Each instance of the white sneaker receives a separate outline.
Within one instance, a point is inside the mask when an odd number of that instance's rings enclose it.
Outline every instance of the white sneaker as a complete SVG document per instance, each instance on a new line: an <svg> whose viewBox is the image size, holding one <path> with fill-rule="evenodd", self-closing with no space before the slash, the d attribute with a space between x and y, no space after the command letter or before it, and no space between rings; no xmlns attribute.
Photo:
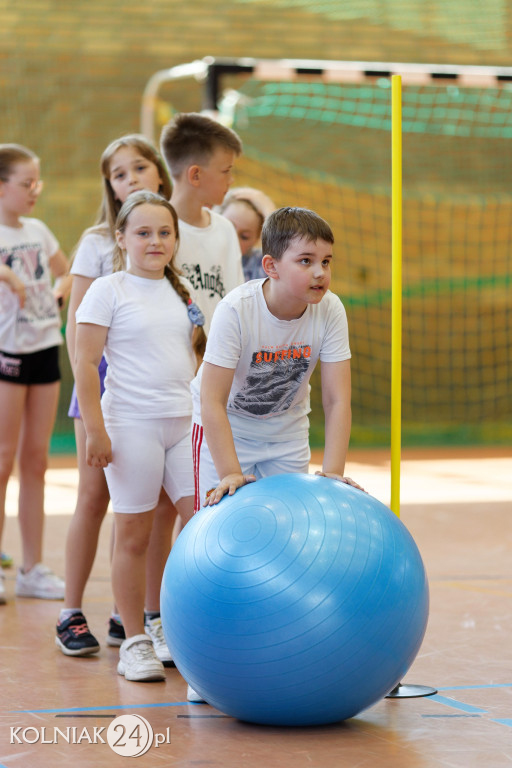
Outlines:
<svg viewBox="0 0 512 768"><path fill-rule="evenodd" d="M31 597L43 599L63 600L64 596L65 586L64 581L57 576L46 566L41 563L34 565L26 574L19 568L16 577L16 595L22 597Z"/></svg>
<svg viewBox="0 0 512 768"><path fill-rule="evenodd" d="M5 578L4 574L0 571L0 604L5 604L6 602L5 589Z"/></svg>
<svg viewBox="0 0 512 768"><path fill-rule="evenodd" d="M155 652L159 660L167 667L174 666L174 662L166 642L160 616L152 619L146 618L145 623L145 633L151 638Z"/></svg>
<svg viewBox="0 0 512 768"><path fill-rule="evenodd" d="M162 663L156 655L151 639L145 633L128 638L121 644L119 653L120 659L117 668L118 674L123 675L126 680L135 681L160 681L165 680L165 671Z"/></svg>
<svg viewBox="0 0 512 768"><path fill-rule="evenodd" d="M187 685L187 700L191 702L202 702L206 703L204 699L189 685Z"/></svg>

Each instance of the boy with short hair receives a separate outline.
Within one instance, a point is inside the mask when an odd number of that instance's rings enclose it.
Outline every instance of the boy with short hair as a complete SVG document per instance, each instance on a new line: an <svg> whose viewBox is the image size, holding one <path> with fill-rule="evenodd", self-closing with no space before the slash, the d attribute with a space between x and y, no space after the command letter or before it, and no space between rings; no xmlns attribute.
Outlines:
<svg viewBox="0 0 512 768"><path fill-rule="evenodd" d="M196 487L195 509L218 503L225 493L233 494L240 487L261 477L281 473L308 472L310 456L309 441L309 381L317 360L321 363L322 399L325 416L325 450L321 474L358 486L343 475L351 425L350 350L346 314L340 299L330 291L333 233L327 222L309 209L279 208L266 219L262 234L264 279L252 281L236 288L219 303L213 319L202 366L192 384L194 407L193 443Z"/></svg>
<svg viewBox="0 0 512 768"><path fill-rule="evenodd" d="M211 210L212 206L221 204L233 180L232 171L236 158L242 153L242 143L235 132L206 116L196 113L183 113L177 115L163 128L160 141L162 153L169 169L173 184L171 202L178 214L180 241L177 254L177 263L196 290L199 304L205 316L205 330L207 334L215 307L226 294L244 281L239 243L234 227L226 218Z"/></svg>

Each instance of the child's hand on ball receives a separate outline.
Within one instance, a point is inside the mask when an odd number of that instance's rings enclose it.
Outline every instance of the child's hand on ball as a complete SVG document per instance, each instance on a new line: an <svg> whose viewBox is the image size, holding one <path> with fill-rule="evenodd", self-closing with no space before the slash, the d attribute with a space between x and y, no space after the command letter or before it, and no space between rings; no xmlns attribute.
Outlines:
<svg viewBox="0 0 512 768"><path fill-rule="evenodd" d="M361 486L352 479L335 473L331 473L320 471L316 471L315 474L319 476L322 476L337 480L344 483L363 491L363 492L367 493L367 491Z"/></svg>

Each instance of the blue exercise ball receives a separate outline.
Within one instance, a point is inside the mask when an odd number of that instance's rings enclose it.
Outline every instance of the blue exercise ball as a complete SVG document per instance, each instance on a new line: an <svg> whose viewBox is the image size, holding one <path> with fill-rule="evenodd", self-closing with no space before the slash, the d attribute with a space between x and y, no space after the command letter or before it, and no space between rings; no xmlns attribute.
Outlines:
<svg viewBox="0 0 512 768"><path fill-rule="evenodd" d="M161 596L161 613L165 637L177 667L187 682L215 708L238 719L261 724L301 726L330 723L347 719L376 703L400 682L417 654L425 632L428 615L428 583L419 550L403 523L385 505L366 493L337 481L312 474L274 475L245 486L213 507L202 510L186 525L174 545L165 568Z"/></svg>

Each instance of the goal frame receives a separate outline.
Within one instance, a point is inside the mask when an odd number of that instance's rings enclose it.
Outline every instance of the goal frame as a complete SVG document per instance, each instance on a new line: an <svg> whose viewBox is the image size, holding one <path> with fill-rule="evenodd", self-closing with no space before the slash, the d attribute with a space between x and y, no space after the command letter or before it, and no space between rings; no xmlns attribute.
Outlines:
<svg viewBox="0 0 512 768"><path fill-rule="evenodd" d="M393 62L344 61L311 59L287 59L231 58L207 56L201 59L157 71L147 81L142 97L140 123L141 131L150 141L155 142L154 130L155 114L159 90L164 84L192 78L203 84L200 111L216 114L222 94L222 84L224 76L236 74L252 75L262 81L296 81L304 79L329 83L354 83L371 82L381 78L390 78L394 75L400 75L403 85L431 85L443 83L469 87L499 87L512 83L512 67L503 67Z"/></svg>

